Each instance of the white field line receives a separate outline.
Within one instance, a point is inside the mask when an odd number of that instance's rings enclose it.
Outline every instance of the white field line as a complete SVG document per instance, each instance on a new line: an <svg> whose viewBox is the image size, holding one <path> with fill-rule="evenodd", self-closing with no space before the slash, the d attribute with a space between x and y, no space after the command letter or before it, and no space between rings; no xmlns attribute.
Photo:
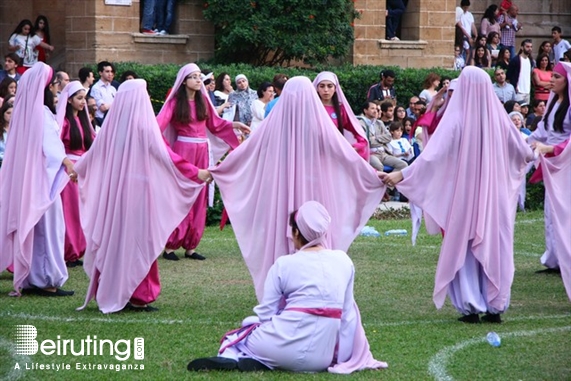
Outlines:
<svg viewBox="0 0 571 381"><path fill-rule="evenodd" d="M36 314L0 312L0 317L26 321L32 321L36 320L43 321L74 322L84 322L107 323L116 324L120 323L125 324L151 324L172 325L176 324L211 325L230 327L236 326L241 323L237 321L228 322L226 321L218 321L211 319L203 319L199 320L187 319L180 320L172 319L158 319L154 318L150 319L142 318L141 319L85 317L79 316L55 316ZM435 319L433 320L403 321L395 322L385 322L377 320L367 321L363 326L370 327L390 327L416 325L445 324L450 323L451 319ZM546 320L571 318L571 314L561 314L559 315L542 315L513 317L509 317L509 321Z"/></svg>
<svg viewBox="0 0 571 381"><path fill-rule="evenodd" d="M17 363L20 365L20 369L16 369L10 364L10 370L3 380L12 381L17 380L24 376L24 371L22 368L24 363L31 363L32 361L30 357L25 355L21 355L17 354L15 350L15 346L9 341L1 337L0 338L0 349L6 350L8 352L9 356L14 362L14 364Z"/></svg>
<svg viewBox="0 0 571 381"><path fill-rule="evenodd" d="M454 381L453 377L447 373L446 369L448 362L453 355L457 352L464 349L469 346L476 344L481 343L486 341L486 337L480 337L467 340L451 346L445 347L429 360L428 371L433 375L435 380L440 381ZM534 336L538 334L545 334L554 333L571 330L571 326L566 326L564 327L549 328L543 329L522 331L510 332L505 332L501 333L501 337L517 337Z"/></svg>

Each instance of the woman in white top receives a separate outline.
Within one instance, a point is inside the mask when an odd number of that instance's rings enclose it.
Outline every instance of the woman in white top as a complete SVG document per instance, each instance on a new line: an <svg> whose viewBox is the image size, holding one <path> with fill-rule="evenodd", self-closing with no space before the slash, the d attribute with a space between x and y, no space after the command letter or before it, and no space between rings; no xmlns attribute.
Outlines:
<svg viewBox="0 0 571 381"><path fill-rule="evenodd" d="M233 92L234 90L232 87L231 79L229 74L225 72L221 72L216 78L215 85L215 89L214 93L215 97L218 97L225 101L227 101L229 94Z"/></svg>
<svg viewBox="0 0 571 381"><path fill-rule="evenodd" d="M441 77L437 74L433 73L428 74L423 83L424 90L419 94L419 98L427 103L429 103L436 94L437 93L437 89L440 84Z"/></svg>
<svg viewBox="0 0 571 381"><path fill-rule="evenodd" d="M48 51L53 51L54 47L42 41L42 38L33 34L33 26L31 20L25 19L20 22L11 35L8 42L9 43L8 50L17 54L22 60L22 64L17 67L17 72L23 74L28 69L32 67L38 60L38 52L35 48L39 46Z"/></svg>
<svg viewBox="0 0 571 381"><path fill-rule="evenodd" d="M273 85L269 82L263 82L259 87L257 91L258 99L254 100L251 107L252 113L252 121L250 127L253 133L259 126L264 118L266 105L274 98L274 90Z"/></svg>

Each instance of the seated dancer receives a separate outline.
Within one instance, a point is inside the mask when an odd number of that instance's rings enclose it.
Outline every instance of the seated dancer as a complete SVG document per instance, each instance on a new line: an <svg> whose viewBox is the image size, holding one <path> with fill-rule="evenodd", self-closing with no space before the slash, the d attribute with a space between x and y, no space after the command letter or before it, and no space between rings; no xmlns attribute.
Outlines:
<svg viewBox="0 0 571 381"><path fill-rule="evenodd" d="M239 369L243 371L278 369L299 372L318 372L328 370L334 373L350 373L357 370L386 368L388 364L376 360L372 357L353 296L354 266L347 254L340 250L325 249L326 241L325 237L332 219L324 206L315 201L308 201L290 215L291 232L296 253L278 258L269 271L265 282L264 295L260 304L253 309L256 315L245 319L242 328L228 333L224 337L217 357L201 358L191 361L188 365L188 370L226 370Z"/></svg>
<svg viewBox="0 0 571 381"><path fill-rule="evenodd" d="M437 267L433 299L437 309L443 306L447 292L455 308L463 315L459 320L468 323L480 323L479 314L486 313L482 319L488 322L501 323L500 316L509 306L514 271L513 248L514 228L518 191L525 174L526 163L533 160L533 153L514 127L494 92L488 74L481 69L470 66L462 71L455 90L437 128L420 156L408 168L384 176L385 183L390 186L397 185L397 189L411 201L423 209L445 233Z"/></svg>
<svg viewBox="0 0 571 381"><path fill-rule="evenodd" d="M160 292L160 284L156 260L171 232L182 220L203 188L202 181L211 181L208 171L198 169L172 152L165 142L155 118L144 79L133 79L122 84L106 117L102 128L89 151L82 156L75 165L78 174L81 206L81 218L87 244L84 260L84 269L91 280L83 307L94 297L102 313L111 313L126 309L140 311L153 311L157 308L147 305L155 300Z"/></svg>

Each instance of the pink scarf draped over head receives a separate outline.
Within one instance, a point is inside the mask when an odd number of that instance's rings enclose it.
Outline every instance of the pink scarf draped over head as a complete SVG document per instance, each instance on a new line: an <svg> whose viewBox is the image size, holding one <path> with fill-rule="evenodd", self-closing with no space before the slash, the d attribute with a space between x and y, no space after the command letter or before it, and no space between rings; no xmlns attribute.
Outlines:
<svg viewBox="0 0 571 381"><path fill-rule="evenodd" d="M186 78L193 73L201 73L200 68L193 62L182 67L177 74L172 90L166 100L157 117L157 120L168 143L172 147L177 138L177 134L170 122L174 114L176 103L176 94L179 88L184 85ZM223 140L211 133L207 128L206 133L209 141L213 156L214 163L217 163L228 151L231 147ZM220 118L214 106L211 101L204 84L201 84L201 94L205 97L209 115L214 118Z"/></svg>
<svg viewBox="0 0 571 381"><path fill-rule="evenodd" d="M173 163L155 118L144 79L134 79L122 84L107 115L105 123L88 152L79 159L75 166L79 179L81 220L87 243L83 267L91 280L83 308L94 297L102 313L111 313L122 309L130 299L134 291L146 276L152 264L157 258L170 234L185 216L192 205L203 185L196 184L183 176Z"/></svg>
<svg viewBox="0 0 571 381"><path fill-rule="evenodd" d="M365 142L369 142L364 130L353 112L349 103L344 95L338 79L335 73L327 71L325 71L318 74L314 80L313 85L316 91L317 91L319 83L326 80L331 82L335 85L335 89L340 105L342 105L350 121L353 128L360 136L364 138ZM369 155L368 143L365 147L355 147L360 153L363 158L368 161ZM354 146L357 142L357 141L351 132L345 129L344 134L345 138ZM341 116L337 117L341 119Z"/></svg>
<svg viewBox="0 0 571 381"><path fill-rule="evenodd" d="M58 124L60 128L62 128L66 115L68 100L76 93L81 90L86 91L82 84L78 81L73 81L68 83L58 97L58 102L57 106L56 119ZM87 104L80 112L88 113Z"/></svg>
<svg viewBox="0 0 571 381"><path fill-rule="evenodd" d="M462 72L453 95L438 127L423 152L410 167L403 169L404 180L396 186L412 202L420 206L446 233L442 245L437 268L433 298L437 308L442 308L448 286L465 262L467 247L471 250L483 269L487 284L487 302L498 310L503 310L509 297L514 272L513 255L513 241L515 214L519 187L524 179L526 163L533 159L533 153L518 133L495 94L488 74L479 68L466 67Z"/></svg>
<svg viewBox="0 0 571 381"><path fill-rule="evenodd" d="M0 178L0 273L14 263L14 289L19 290L30 271L33 247L33 228L62 191L69 180L62 165L56 172L48 171L48 167L57 168L59 163L50 163L43 153L43 139L45 124L44 88L49 84L53 74L52 68L42 62L38 62L23 74L19 82L19 88L16 96L10 128L10 143L6 147ZM61 160L66 156L63 150Z"/></svg>
<svg viewBox="0 0 571 381"><path fill-rule="evenodd" d="M305 77L295 77L287 81L279 101L264 122L266 127L260 129L235 150L217 167L210 170L218 185L244 259L252 276L258 300L262 300L264 281L270 268L278 257L294 251L288 220L290 214L307 201L317 201L325 207L331 216L331 227L324 243L324 247L346 251L381 201L385 188L370 165L362 159L334 127L309 79Z"/></svg>

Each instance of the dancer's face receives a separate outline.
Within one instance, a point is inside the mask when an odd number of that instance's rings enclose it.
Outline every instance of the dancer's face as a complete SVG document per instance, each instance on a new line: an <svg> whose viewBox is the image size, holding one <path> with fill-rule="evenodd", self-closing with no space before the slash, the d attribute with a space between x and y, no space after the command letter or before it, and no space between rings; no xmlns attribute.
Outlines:
<svg viewBox="0 0 571 381"><path fill-rule="evenodd" d="M68 98L68 103L70 103L75 111L79 111L83 110L86 104L86 91L84 90L80 90L74 94L69 100Z"/></svg>
<svg viewBox="0 0 571 381"><path fill-rule="evenodd" d="M558 95L562 95L566 89L568 85L566 76L564 76L559 73L554 71L551 78L550 82L552 87L552 91L558 94Z"/></svg>
<svg viewBox="0 0 571 381"><path fill-rule="evenodd" d="M318 84L318 86L317 91L322 101L327 102L331 101L332 98L335 93L336 89L336 88L333 82L326 80L322 81Z"/></svg>
<svg viewBox="0 0 571 381"><path fill-rule="evenodd" d="M200 74L200 71L195 71L197 72L190 73L185 79L184 85L190 90L196 91L200 91L202 82Z"/></svg>

